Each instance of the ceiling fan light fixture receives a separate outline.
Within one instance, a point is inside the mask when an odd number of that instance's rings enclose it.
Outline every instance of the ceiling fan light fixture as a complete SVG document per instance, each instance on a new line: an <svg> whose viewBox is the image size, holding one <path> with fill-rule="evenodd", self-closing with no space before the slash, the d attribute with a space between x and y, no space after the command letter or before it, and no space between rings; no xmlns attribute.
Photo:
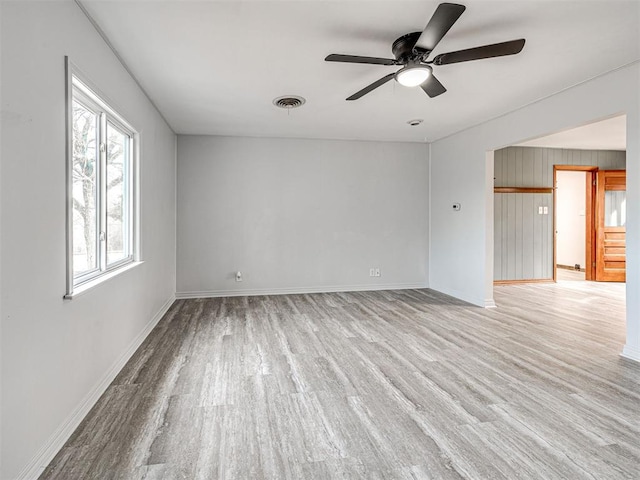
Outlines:
<svg viewBox="0 0 640 480"><path fill-rule="evenodd" d="M420 85L426 81L431 74L432 70L428 65L407 65L396 73L395 78L402 85L408 87L415 87Z"/></svg>

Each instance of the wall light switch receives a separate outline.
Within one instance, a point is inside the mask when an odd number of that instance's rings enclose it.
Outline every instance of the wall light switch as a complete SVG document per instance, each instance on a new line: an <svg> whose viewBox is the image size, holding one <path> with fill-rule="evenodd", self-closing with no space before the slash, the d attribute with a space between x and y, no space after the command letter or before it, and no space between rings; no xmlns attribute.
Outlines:
<svg viewBox="0 0 640 480"><path fill-rule="evenodd" d="M543 212L546 216L548 213L548 207L546 206L544 206Z"/></svg>
<svg viewBox="0 0 640 480"><path fill-rule="evenodd" d="M454 203L452 206L454 211L460 211L461 207L462 206L458 203Z"/></svg>
<svg viewBox="0 0 640 480"><path fill-rule="evenodd" d="M540 206L538 208L538 214L541 214L539 215L543 214L543 208L544 207Z"/></svg>

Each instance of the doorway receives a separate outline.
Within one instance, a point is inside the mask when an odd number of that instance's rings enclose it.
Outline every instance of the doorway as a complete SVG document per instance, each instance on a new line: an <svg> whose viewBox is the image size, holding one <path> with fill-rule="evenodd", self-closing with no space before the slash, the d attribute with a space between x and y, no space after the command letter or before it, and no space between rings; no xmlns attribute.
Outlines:
<svg viewBox="0 0 640 480"><path fill-rule="evenodd" d="M598 166L555 165L553 174L554 178L554 271L553 276L554 280L562 279L569 280L595 280L595 251L594 247L595 235L595 183Z"/></svg>
<svg viewBox="0 0 640 480"><path fill-rule="evenodd" d="M571 280L587 280L586 267L588 260L586 253L587 233L586 218L586 172L578 171L562 171L556 171L556 198L554 203L556 206L555 219L556 250L554 279Z"/></svg>

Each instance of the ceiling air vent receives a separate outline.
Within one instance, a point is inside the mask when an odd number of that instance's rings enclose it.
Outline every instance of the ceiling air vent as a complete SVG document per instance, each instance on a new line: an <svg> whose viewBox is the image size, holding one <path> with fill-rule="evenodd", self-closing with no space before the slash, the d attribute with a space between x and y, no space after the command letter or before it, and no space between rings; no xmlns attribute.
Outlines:
<svg viewBox="0 0 640 480"><path fill-rule="evenodd" d="M291 109L299 107L303 105L307 101L303 97L290 95L279 97L273 100L274 105L280 108L287 109Z"/></svg>

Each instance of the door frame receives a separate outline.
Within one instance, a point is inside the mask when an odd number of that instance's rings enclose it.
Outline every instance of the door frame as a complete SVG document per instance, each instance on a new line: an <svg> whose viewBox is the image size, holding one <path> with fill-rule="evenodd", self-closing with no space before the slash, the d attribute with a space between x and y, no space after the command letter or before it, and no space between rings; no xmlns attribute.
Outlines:
<svg viewBox="0 0 640 480"><path fill-rule="evenodd" d="M557 207L557 171L572 171L585 172L586 182L585 215L585 280L595 280L596 268L595 270L596 254L595 242L596 224L595 226L596 174L600 167L594 166L570 165L554 165L553 168L553 273L553 281L557 282L557 227L556 223Z"/></svg>

